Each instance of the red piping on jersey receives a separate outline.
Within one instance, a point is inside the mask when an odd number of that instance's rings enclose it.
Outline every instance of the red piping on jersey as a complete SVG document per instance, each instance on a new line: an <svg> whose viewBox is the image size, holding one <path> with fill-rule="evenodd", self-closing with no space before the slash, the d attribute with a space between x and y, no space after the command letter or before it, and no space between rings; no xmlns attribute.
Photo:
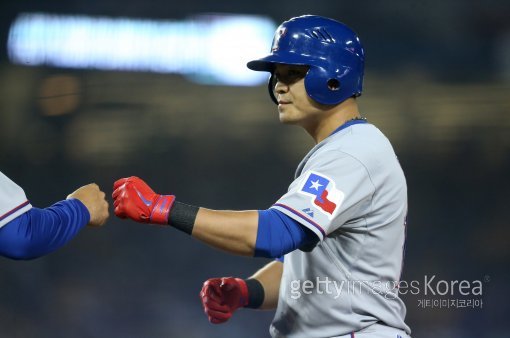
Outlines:
<svg viewBox="0 0 510 338"><path fill-rule="evenodd" d="M350 336L352 337L350 338L355 338L354 332L351 332Z"/></svg>
<svg viewBox="0 0 510 338"><path fill-rule="evenodd" d="M6 213L4 215L0 216L0 221L1 221L9 216L20 209L28 205L29 203L28 199L27 201L14 208Z"/></svg>
<svg viewBox="0 0 510 338"><path fill-rule="evenodd" d="M297 216L301 218L309 223L319 230L323 236L324 237L326 237L326 234L322 227L318 224L312 220L311 220L302 214L298 211L286 205L279 203L274 204L274 206L276 206L281 207L291 212Z"/></svg>

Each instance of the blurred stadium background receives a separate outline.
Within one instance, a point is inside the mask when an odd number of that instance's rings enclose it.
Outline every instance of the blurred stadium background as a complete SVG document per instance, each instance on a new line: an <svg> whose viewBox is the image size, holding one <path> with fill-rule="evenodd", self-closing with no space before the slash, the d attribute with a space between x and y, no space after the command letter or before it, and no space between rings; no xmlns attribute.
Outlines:
<svg viewBox="0 0 510 338"><path fill-rule="evenodd" d="M413 330L413 337L509 337L505 323L510 313L508 284L510 259L508 210L510 186L510 7L508 0L382 1L278 1L237 2L224 0L174 3L166 1L4 1L0 5L0 170L21 185L34 206L44 207L64 197L79 186L95 180L109 195L114 179L131 175L141 176L160 192L175 193L181 201L218 209L266 209L287 190L296 166L313 143L300 128L281 126L264 85L228 85L209 73L213 64L197 62L191 71L159 72L58 66L49 61L36 64L37 51L17 57L12 44L13 28L22 13L46 13L55 16L74 15L115 20L154 20L160 23L188 23L199 15L254 15L275 25L293 16L309 13L333 17L355 28L364 43L367 55L364 94L359 100L364 115L391 139L407 176L409 188L409 225L404 280L423 282L425 276L448 281L482 281L483 295L405 295L408 311L407 321ZM235 257L209 248L173 229L144 226L112 217L102 229L85 229L67 247L46 257L23 263L0 258L0 337L266 337L273 312L239 311L229 323L215 327L206 321L198 296L203 280L216 276L248 276L267 260ZM217 53L214 64L224 67L238 59L220 53L241 48L245 32L229 28L222 41L207 40L220 49L197 50L203 61ZM68 28L38 40L48 23L44 22L28 42L33 45L59 38ZM457 300L453 307L422 306L426 300ZM191 49L185 39L172 48L177 57ZM123 55L136 54L141 47L132 43ZM144 47L148 54L159 51L157 42ZM482 301L478 306L460 306L471 299Z"/></svg>

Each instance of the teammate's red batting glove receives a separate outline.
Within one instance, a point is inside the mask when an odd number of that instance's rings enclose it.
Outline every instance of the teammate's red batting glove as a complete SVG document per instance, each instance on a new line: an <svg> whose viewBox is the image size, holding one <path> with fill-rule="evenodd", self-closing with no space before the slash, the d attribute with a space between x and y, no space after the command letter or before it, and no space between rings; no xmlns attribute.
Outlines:
<svg viewBox="0 0 510 338"><path fill-rule="evenodd" d="M168 224L168 219L170 210L175 200L175 196L171 195L163 195L157 194L140 178L134 176L120 179L114 183L112 196L114 201L114 211L115 215L121 218L129 218L138 222L157 224Z"/></svg>
<svg viewBox="0 0 510 338"><path fill-rule="evenodd" d="M222 278L213 278L204 282L200 295L204 310L210 322L216 324L224 323L232 316L234 311L241 307L248 305L248 290L246 282L242 279L230 277L224 277Z"/></svg>

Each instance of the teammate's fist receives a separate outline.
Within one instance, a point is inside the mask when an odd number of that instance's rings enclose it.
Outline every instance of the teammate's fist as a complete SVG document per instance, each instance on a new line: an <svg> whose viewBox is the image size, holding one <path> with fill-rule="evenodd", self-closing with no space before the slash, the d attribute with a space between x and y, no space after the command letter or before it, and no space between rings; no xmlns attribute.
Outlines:
<svg viewBox="0 0 510 338"><path fill-rule="evenodd" d="M200 296L204 310L210 322L216 324L226 322L239 307L245 307L248 303L248 291L246 283L244 280L238 278L228 277L224 277L222 278L213 278L204 282L200 295Z"/></svg>
<svg viewBox="0 0 510 338"><path fill-rule="evenodd" d="M114 201L114 211L115 215L121 218L130 218L138 222L157 224L168 224L168 218L170 210L176 197L172 195L161 195L157 194L140 178L133 176L132 177L119 179L114 183L112 196Z"/></svg>
<svg viewBox="0 0 510 338"><path fill-rule="evenodd" d="M108 203L105 198L105 193L101 191L98 185L94 183L89 184L79 188L75 191L67 196L67 199L75 198L81 201L89 211L90 217L89 226L100 226L104 224L109 216Z"/></svg>

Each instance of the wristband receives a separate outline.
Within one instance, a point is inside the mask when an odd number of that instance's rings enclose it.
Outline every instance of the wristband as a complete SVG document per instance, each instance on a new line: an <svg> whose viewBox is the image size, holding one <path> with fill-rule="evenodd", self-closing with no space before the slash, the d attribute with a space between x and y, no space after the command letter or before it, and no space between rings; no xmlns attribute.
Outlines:
<svg viewBox="0 0 510 338"><path fill-rule="evenodd" d="M151 214L149 218L149 222L155 224L166 224L169 217L168 215L171 209L172 205L175 201L175 195L159 195L159 197L156 201L152 209Z"/></svg>
<svg viewBox="0 0 510 338"><path fill-rule="evenodd" d="M248 303L244 307L256 309L260 307L264 301L265 295L264 289L261 283L256 279L246 279L245 281L248 291Z"/></svg>
<svg viewBox="0 0 510 338"><path fill-rule="evenodd" d="M190 235L191 235L199 208L200 207L189 205L175 201L168 218L168 224Z"/></svg>

